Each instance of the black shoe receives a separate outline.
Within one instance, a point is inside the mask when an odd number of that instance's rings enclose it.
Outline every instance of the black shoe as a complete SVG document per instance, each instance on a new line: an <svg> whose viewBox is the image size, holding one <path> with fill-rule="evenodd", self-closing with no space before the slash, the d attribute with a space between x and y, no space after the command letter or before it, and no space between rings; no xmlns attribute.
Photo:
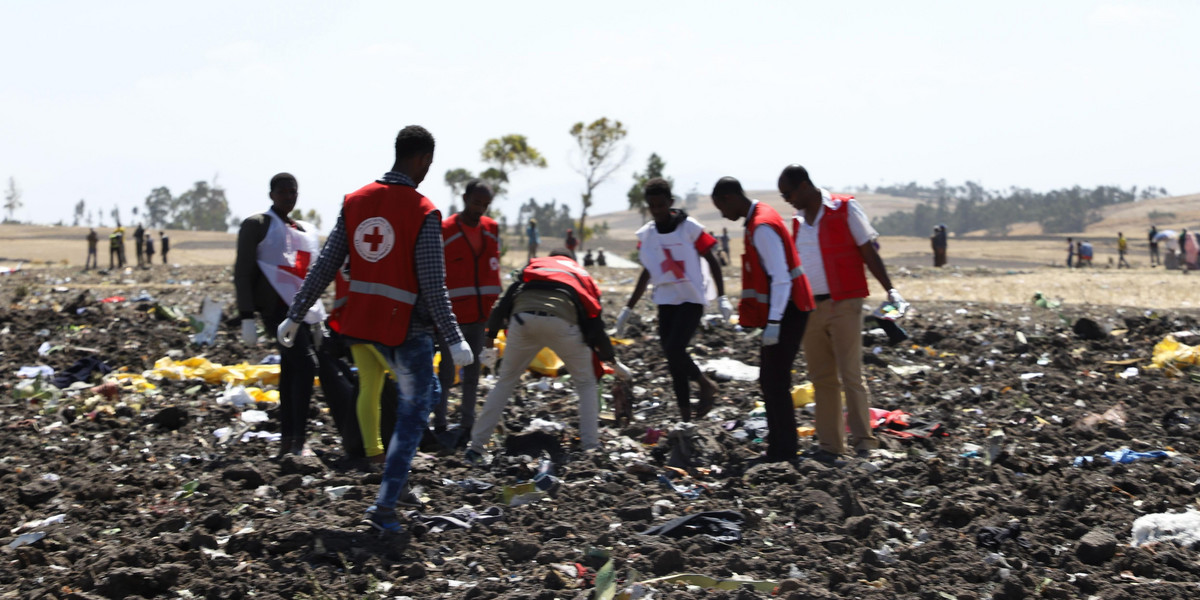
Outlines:
<svg viewBox="0 0 1200 600"><path fill-rule="evenodd" d="M397 500L397 504L403 506L413 508L419 511L424 509L425 506L420 498L420 493L424 490L420 487L413 488L406 484L405 489Z"/></svg>
<svg viewBox="0 0 1200 600"><path fill-rule="evenodd" d="M823 464L830 467L841 468L849 463L839 455L823 449L817 449L805 453L799 456L805 460L812 460Z"/></svg>

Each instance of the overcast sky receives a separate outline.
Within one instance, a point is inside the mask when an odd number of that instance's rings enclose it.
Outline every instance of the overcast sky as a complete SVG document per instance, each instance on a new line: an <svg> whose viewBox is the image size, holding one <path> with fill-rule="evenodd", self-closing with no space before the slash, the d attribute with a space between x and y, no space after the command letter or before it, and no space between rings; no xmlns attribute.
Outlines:
<svg viewBox="0 0 1200 600"><path fill-rule="evenodd" d="M1196 192L1200 97L1200 3L1107 1L901 2L300 2L108 3L5 0L0 15L0 178L15 177L25 204L16 218L46 223L66 219L79 198L108 212L118 203L125 215L156 187L166 185L176 194L214 175L227 192L233 214L244 217L266 208L269 177L286 170L300 179L300 207L319 209L330 227L343 195L378 177L391 165L393 137L404 124L422 124L438 138L435 164L421 190L445 208L450 198L441 176L454 167L480 171L479 151L487 138L521 132L548 158L549 169L517 171L501 208L511 213L529 197L578 203L583 180L572 170L570 125L604 116L621 120L629 130L630 164L598 191L595 213L623 208L632 175L653 151L662 155L681 195L695 184L705 193L721 175L735 175L751 188L772 188L781 168L792 161L807 165L817 184L835 187L908 181L979 181L987 188L1160 185L1177 194Z"/></svg>

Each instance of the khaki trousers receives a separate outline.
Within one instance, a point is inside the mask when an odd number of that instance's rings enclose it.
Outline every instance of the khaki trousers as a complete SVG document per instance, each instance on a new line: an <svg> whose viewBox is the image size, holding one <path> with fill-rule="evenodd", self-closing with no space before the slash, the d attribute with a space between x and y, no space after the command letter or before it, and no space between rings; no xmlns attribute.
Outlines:
<svg viewBox="0 0 1200 600"><path fill-rule="evenodd" d="M870 426L869 396L862 374L862 348L863 298L836 300L828 299L817 302L815 310L810 313L803 341L803 349L811 381L814 385L815 413L815 428L819 446L826 451L840 454L846 451L845 430L848 424L850 431L850 442L856 451L879 448L879 443ZM845 418L843 421L842 392L845 396Z"/></svg>

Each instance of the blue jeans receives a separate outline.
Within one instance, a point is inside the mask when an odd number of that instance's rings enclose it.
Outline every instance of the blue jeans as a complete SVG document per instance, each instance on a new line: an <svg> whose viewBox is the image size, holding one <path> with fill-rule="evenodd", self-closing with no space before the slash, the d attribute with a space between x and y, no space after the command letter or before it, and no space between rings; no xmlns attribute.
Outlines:
<svg viewBox="0 0 1200 600"><path fill-rule="evenodd" d="M433 339L431 333L418 333L410 331L404 343L399 346L374 345L385 359L398 382L398 400L395 426L387 452L385 466L376 505L381 510L393 510L408 479L411 463L428 424L429 415L436 401L440 396L440 385L433 372Z"/></svg>

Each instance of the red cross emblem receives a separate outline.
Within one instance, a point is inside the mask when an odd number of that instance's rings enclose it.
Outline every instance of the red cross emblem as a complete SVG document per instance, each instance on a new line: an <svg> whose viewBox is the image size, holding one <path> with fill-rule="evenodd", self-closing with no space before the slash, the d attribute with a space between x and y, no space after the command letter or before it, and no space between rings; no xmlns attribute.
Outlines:
<svg viewBox="0 0 1200 600"><path fill-rule="evenodd" d="M678 279L684 279L686 275L685 263L679 260L675 260L672 255L670 249L664 248L663 252L667 258L659 264L664 273L672 273Z"/></svg>
<svg viewBox="0 0 1200 600"><path fill-rule="evenodd" d="M380 233L379 226L374 226L371 234L364 235L363 240L371 246L370 251L375 253L378 249L378 246L384 241L384 237Z"/></svg>
<svg viewBox="0 0 1200 600"><path fill-rule="evenodd" d="M308 268L311 260L311 252L300 250L296 252L293 265L279 265L278 268L283 271L290 273L301 279L306 277Z"/></svg>

